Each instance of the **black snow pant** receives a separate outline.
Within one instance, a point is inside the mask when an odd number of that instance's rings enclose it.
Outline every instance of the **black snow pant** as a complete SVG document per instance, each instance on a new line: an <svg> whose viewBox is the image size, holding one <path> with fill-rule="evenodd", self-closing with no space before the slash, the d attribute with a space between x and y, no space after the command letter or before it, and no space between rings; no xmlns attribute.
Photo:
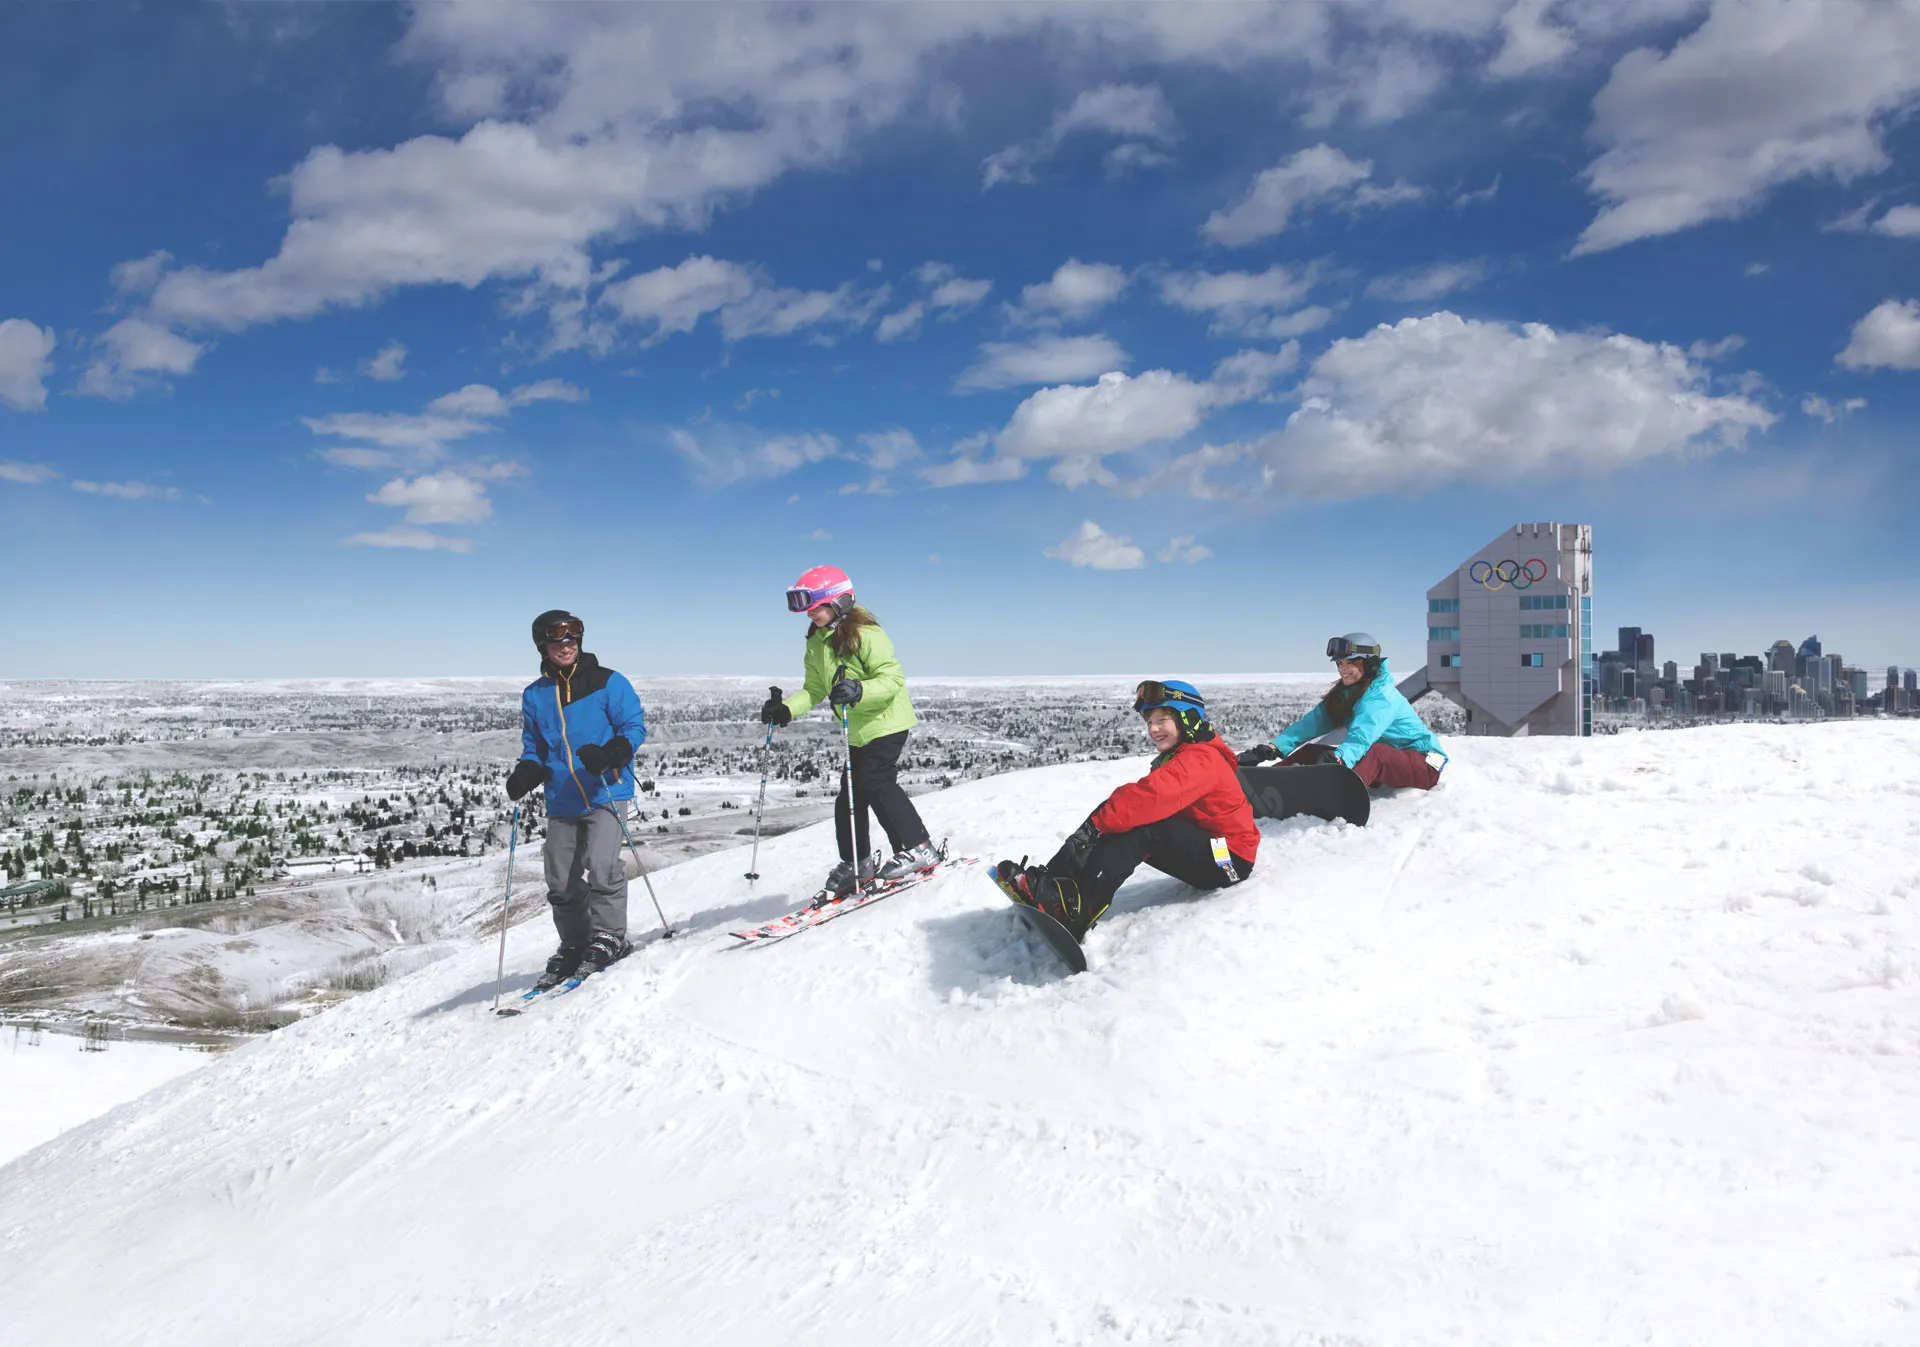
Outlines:
<svg viewBox="0 0 1920 1347"><path fill-rule="evenodd" d="M1064 847L1046 867L1051 874L1077 880L1090 926L1106 910L1118 889L1143 862L1185 883L1201 889L1218 889L1249 877L1254 863L1228 852L1235 873L1232 879L1214 859L1210 834L1186 818L1170 817L1128 831L1103 834L1078 872L1072 870Z"/></svg>
<svg viewBox="0 0 1920 1347"><path fill-rule="evenodd" d="M852 786L858 813L850 835L846 773L844 769L835 808L836 832L841 859L851 862L872 853L868 810L878 817L894 853L930 840L928 832L909 796L898 783L898 765L909 731L903 730L851 748Z"/></svg>

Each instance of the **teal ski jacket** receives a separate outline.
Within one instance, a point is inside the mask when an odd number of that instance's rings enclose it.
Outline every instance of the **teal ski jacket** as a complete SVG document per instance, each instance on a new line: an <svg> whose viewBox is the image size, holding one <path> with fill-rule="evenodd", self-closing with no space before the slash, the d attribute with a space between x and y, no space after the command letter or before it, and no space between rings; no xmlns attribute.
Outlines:
<svg viewBox="0 0 1920 1347"><path fill-rule="evenodd" d="M1356 702L1346 736L1337 749L1340 760L1351 769L1377 741L1421 753L1444 752L1437 738L1398 691L1387 663L1383 658L1378 674ZM1282 756L1337 729L1322 706L1317 704L1309 713L1295 721L1271 741Z"/></svg>

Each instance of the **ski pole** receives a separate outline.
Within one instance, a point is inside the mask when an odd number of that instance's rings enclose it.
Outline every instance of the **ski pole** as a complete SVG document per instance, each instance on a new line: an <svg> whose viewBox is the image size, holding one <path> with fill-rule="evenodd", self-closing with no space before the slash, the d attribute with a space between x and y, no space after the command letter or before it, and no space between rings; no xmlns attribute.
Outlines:
<svg viewBox="0 0 1920 1347"><path fill-rule="evenodd" d="M853 856L854 888L857 893L863 886L860 870L863 857L859 847L857 827L859 816L856 810L857 803L853 784L850 736L850 707L837 707L843 730L843 742L845 746L845 763L844 767L849 817L849 847ZM835 686L844 679L847 666L843 664L836 669L834 680Z"/></svg>
<svg viewBox="0 0 1920 1347"><path fill-rule="evenodd" d="M760 877L757 871L757 851L764 811L764 804L768 780L769 761L773 732L773 723L768 721L762 756L762 773L759 791L752 853L749 870L744 877L755 882ZM770 689L771 699L779 701L782 689L773 685Z"/></svg>
<svg viewBox="0 0 1920 1347"><path fill-rule="evenodd" d="M665 917L641 858L628 830L620 802L611 800L608 803L619 825L627 846L632 853L663 928L664 938L671 939L675 933ZM609 785L617 781L618 774L613 772Z"/></svg>
<svg viewBox="0 0 1920 1347"><path fill-rule="evenodd" d="M509 862L507 869L505 895L503 902L496 987L493 1009L495 1014L499 1013L499 1003L504 975L504 955L509 914L515 853L517 845L517 828L520 806L516 803L513 810L510 837Z"/></svg>

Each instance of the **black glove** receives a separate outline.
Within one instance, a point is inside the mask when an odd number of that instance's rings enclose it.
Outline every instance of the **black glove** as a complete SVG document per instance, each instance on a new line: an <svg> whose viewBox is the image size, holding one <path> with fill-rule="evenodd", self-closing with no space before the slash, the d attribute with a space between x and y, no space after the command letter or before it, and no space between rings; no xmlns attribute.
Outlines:
<svg viewBox="0 0 1920 1347"><path fill-rule="evenodd" d="M844 707L856 704L861 700L863 693L863 686L860 680L842 676L833 683L829 693L829 703L836 707Z"/></svg>
<svg viewBox="0 0 1920 1347"><path fill-rule="evenodd" d="M623 736L616 736L603 745L586 744L576 753L580 761L590 773L603 776L609 772L625 767L632 760L633 752L630 742Z"/></svg>
<svg viewBox="0 0 1920 1347"><path fill-rule="evenodd" d="M1084 869L1093 850L1102 836L1090 815L1073 834L1068 837L1046 868L1052 873L1063 875L1076 875Z"/></svg>
<svg viewBox="0 0 1920 1347"><path fill-rule="evenodd" d="M779 727L787 727L792 721L792 711L785 705L780 688L776 686L770 688L770 696L761 709L760 714L761 723Z"/></svg>
<svg viewBox="0 0 1920 1347"><path fill-rule="evenodd" d="M548 779L550 774L547 768L533 760L521 759L508 775L505 788L510 800L519 800L537 786L544 784Z"/></svg>
<svg viewBox="0 0 1920 1347"><path fill-rule="evenodd" d="M1282 756L1276 747L1270 743L1263 743L1246 750L1237 755L1238 766L1247 767L1257 766L1262 763L1276 759Z"/></svg>

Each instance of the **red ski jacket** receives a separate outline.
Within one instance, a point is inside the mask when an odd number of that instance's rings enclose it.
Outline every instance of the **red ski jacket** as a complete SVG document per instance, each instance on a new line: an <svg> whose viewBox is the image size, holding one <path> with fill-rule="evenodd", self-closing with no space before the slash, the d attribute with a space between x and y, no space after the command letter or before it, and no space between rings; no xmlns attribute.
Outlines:
<svg viewBox="0 0 1920 1347"><path fill-rule="evenodd" d="M1173 816L1193 821L1210 836L1223 838L1233 854L1249 862L1255 861L1261 837L1251 807L1238 778L1236 755L1220 738L1182 744L1138 781L1117 787L1092 816L1095 827L1104 832L1126 831Z"/></svg>

